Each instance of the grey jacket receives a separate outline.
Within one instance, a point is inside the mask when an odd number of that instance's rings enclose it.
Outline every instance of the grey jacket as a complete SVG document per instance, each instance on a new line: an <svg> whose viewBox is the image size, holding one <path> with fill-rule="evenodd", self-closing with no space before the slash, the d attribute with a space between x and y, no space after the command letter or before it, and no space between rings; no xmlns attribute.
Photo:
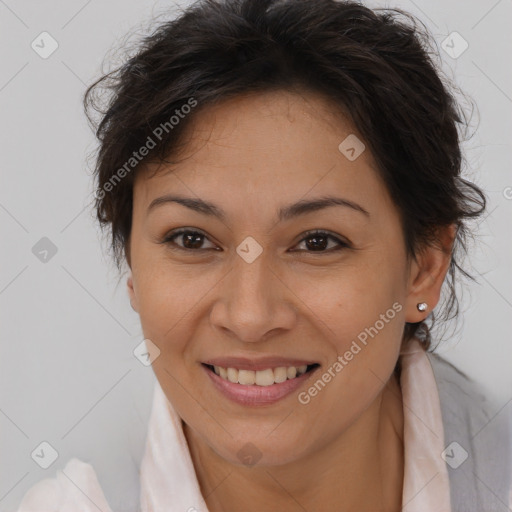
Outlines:
<svg viewBox="0 0 512 512"><path fill-rule="evenodd" d="M504 405L496 405L486 399L474 382L438 354L427 352L435 377L440 399L445 438L445 446L456 443L445 455L450 483L452 512L510 512L512 505L510 498L512 482L512 390L510 394L511 400ZM460 461L466 456L459 445L467 452L467 458L459 465Z"/></svg>

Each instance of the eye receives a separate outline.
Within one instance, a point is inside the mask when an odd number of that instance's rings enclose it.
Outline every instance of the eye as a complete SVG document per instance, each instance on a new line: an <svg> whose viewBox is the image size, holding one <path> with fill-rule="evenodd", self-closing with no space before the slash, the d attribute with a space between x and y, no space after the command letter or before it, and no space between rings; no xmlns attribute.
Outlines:
<svg viewBox="0 0 512 512"><path fill-rule="evenodd" d="M299 242L298 246L304 243L307 248L312 249L304 252L330 252L338 250L349 247L349 244L343 241L327 232L318 230L314 230L306 233L306 236ZM326 250L329 244L329 240L335 241L338 246L333 249L332 246L330 249Z"/></svg>
<svg viewBox="0 0 512 512"><path fill-rule="evenodd" d="M172 244L175 249L187 251L199 251L211 249L220 250L212 243L213 247L208 248L202 247L204 241L209 239L203 232L193 229L182 228L171 232L163 239L161 243L166 244ZM307 250L299 249L299 252L329 252L349 247L349 244L343 241L327 232L318 230L313 230L306 233L298 245L304 243ZM329 240L333 240L338 247L328 249ZM176 239L181 240L182 245L176 243ZM296 249L291 252L297 252Z"/></svg>
<svg viewBox="0 0 512 512"><path fill-rule="evenodd" d="M206 235L201 232L196 230L183 228L169 233L161 243L174 245L176 249L189 250L206 250L207 248L201 247L205 239L207 239ZM174 241L176 239L181 240L184 245L179 245Z"/></svg>

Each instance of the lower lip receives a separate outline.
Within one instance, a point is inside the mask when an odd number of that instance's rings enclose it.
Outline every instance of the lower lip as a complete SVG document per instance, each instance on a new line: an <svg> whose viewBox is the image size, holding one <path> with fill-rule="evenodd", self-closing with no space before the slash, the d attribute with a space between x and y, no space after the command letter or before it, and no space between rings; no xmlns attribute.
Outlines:
<svg viewBox="0 0 512 512"><path fill-rule="evenodd" d="M289 395L298 389L319 367L316 367L298 377L268 386L250 385L244 385L237 383L233 383L222 378L208 368L204 364L200 364L218 390L225 396L238 404L256 406L273 404Z"/></svg>

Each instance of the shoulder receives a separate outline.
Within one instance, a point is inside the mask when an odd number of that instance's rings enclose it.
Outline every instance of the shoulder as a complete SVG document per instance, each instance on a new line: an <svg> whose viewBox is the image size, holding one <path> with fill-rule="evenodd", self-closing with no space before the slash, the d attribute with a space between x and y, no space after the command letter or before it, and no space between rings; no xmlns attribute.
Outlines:
<svg viewBox="0 0 512 512"><path fill-rule="evenodd" d="M435 379L442 398L446 401L454 401L450 404L455 412L459 412L464 409L469 409L473 408L475 413L483 417L487 417L490 413L493 406L492 402L479 385L466 374L435 352L425 352L431 364Z"/></svg>
<svg viewBox="0 0 512 512"><path fill-rule="evenodd" d="M454 512L465 510L500 510L504 503L509 503L512 482L512 403L499 404L489 397L479 384L438 354L431 352L426 352L432 368L438 390L444 430L444 441L445 451L441 455L447 464Z"/></svg>
<svg viewBox="0 0 512 512"><path fill-rule="evenodd" d="M46 478L38 482L27 491L20 504L17 512L41 512L51 510L57 512L62 512L74 509L87 512L100 509L104 512L111 512L97 478L95 471L91 465L76 458L71 458L62 470L57 470L55 478Z"/></svg>
<svg viewBox="0 0 512 512"><path fill-rule="evenodd" d="M437 387L446 435L450 435L464 439L471 444L476 444L480 442L488 442L491 436L495 442L500 442L502 447L510 447L512 432L511 412L510 402L504 405L496 403L479 384L438 354L427 351L427 356L431 364Z"/></svg>

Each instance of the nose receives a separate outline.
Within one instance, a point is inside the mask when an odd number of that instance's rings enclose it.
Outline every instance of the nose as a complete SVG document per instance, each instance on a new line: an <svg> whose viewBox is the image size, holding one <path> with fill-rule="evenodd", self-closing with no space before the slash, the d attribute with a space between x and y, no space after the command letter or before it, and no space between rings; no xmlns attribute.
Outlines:
<svg viewBox="0 0 512 512"><path fill-rule="evenodd" d="M294 305L294 294L286 285L283 279L270 265L265 250L258 258L250 263L235 254L233 268L216 288L216 295L210 318L213 326L230 335L240 341L250 343L267 340L271 334L280 335L293 328L297 318L297 309Z"/></svg>

